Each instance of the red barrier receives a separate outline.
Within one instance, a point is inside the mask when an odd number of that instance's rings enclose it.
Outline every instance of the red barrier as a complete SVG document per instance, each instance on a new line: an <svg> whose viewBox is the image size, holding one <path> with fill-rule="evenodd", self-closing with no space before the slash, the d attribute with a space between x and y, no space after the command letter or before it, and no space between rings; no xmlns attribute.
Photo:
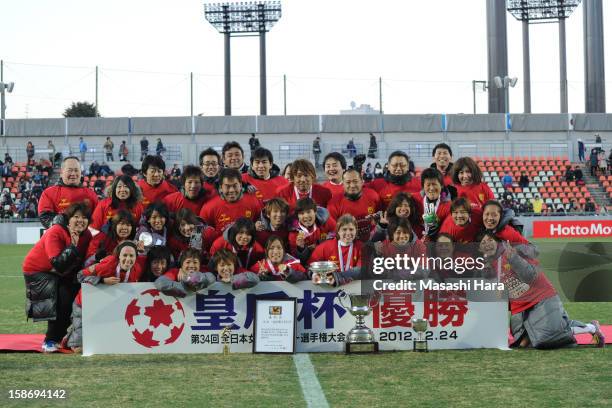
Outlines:
<svg viewBox="0 0 612 408"><path fill-rule="evenodd" d="M566 220L560 221L553 220L551 221L533 221L533 238L593 238L597 237L608 238L612 237L612 220L589 220L585 221L577 220Z"/></svg>

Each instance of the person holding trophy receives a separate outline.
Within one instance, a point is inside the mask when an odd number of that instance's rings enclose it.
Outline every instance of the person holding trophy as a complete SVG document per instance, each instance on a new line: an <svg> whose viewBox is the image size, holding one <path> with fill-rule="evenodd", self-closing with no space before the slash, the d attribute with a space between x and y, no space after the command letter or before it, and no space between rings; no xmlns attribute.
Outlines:
<svg viewBox="0 0 612 408"><path fill-rule="evenodd" d="M181 253L179 260L179 268L174 268L169 270L155 280L154 284L156 288L166 295L171 296L185 297L189 294L205 288L216 281L215 277L211 272L201 272L201 258L200 253L197 249L189 248Z"/></svg>
<svg viewBox="0 0 612 408"><path fill-rule="evenodd" d="M316 284L326 283L332 286L338 286L350 283L354 279L359 279L361 272L361 256L362 242L357 239L357 221L351 214L345 214L338 219L336 226L336 238L326 241L315 248L309 260L309 264L326 261L334 263L336 267L335 271L326 272L325 276L316 272L312 274L312 282Z"/></svg>
<svg viewBox="0 0 612 408"><path fill-rule="evenodd" d="M252 272L258 273L260 280L265 281L285 281L293 283L307 279L307 275L305 270L298 259L292 256L285 251L285 247L283 241L277 236L270 236L266 244L265 251L266 256L250 268Z"/></svg>

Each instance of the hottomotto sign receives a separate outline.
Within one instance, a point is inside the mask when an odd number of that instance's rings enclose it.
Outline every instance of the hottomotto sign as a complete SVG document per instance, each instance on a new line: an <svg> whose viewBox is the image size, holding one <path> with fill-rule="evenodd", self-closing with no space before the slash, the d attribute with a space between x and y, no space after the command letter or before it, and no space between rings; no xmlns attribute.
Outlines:
<svg viewBox="0 0 612 408"><path fill-rule="evenodd" d="M599 237L604 238L608 238L612 237L612 220L599 220L595 219L586 221L578 220L548 221L533 221L533 238L595 238Z"/></svg>

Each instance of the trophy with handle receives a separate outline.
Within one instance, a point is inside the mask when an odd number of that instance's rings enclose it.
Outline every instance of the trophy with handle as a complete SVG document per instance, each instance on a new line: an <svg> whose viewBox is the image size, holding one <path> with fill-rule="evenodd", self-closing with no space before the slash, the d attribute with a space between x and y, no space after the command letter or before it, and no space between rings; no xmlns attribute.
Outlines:
<svg viewBox="0 0 612 408"><path fill-rule="evenodd" d="M318 275L318 280L314 283L322 284L333 285L333 278L332 274L337 271L338 267L334 262L328 261L317 261L313 262L309 265L309 269L315 279Z"/></svg>
<svg viewBox="0 0 612 408"><path fill-rule="evenodd" d="M347 333L346 350L346 354L357 353L367 353L378 352L379 346L373 331L365 325L365 317L370 314L371 310L379 303L380 295L377 291L370 294L348 294L343 291L339 294L339 303L352 314L356 319L356 326Z"/></svg>
<svg viewBox="0 0 612 408"><path fill-rule="evenodd" d="M417 335L413 343L413 351L418 352L428 352L428 345L424 335L427 330L428 326L428 320L423 318L412 318L412 324L413 328Z"/></svg>

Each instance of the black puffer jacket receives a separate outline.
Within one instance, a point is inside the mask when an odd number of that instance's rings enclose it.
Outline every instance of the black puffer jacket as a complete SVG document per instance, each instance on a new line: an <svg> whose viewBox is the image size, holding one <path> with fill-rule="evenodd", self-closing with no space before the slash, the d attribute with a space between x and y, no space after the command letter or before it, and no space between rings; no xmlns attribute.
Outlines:
<svg viewBox="0 0 612 408"><path fill-rule="evenodd" d="M26 314L27 318L32 318L34 322L41 321L56 320L56 309L58 289L59 280L59 276L49 273L38 273L31 275L25 275L26 287Z"/></svg>

